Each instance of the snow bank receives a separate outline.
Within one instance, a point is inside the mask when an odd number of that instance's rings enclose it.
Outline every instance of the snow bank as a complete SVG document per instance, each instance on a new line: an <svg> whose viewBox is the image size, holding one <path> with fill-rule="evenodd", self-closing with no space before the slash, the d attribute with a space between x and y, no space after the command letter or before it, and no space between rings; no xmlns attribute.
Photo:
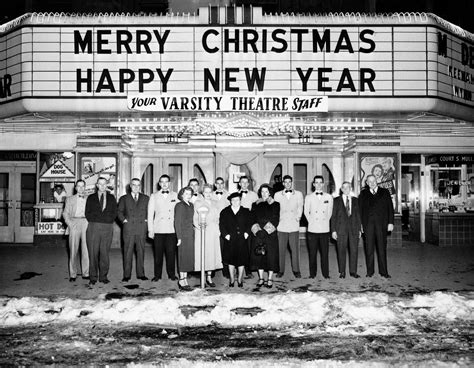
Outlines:
<svg viewBox="0 0 474 368"><path fill-rule="evenodd" d="M474 293L460 295L455 293L437 292L425 295L416 295L412 298L393 298L383 293L366 293L362 294L350 293L309 292L303 293L290 292L277 294L212 294L198 289L189 293L180 293L172 297L136 299L132 296L122 299L107 300L104 294L93 300L72 299L68 298L52 300L41 298L0 298L0 322L2 326L14 326L28 324L52 322L75 322L151 324L190 327L217 325L224 327L248 326L258 328L277 328L290 326L299 327L312 327L301 333L332 333L348 335L357 334L392 334L401 326L416 333L418 323L450 324L457 321L471 323L474 319Z"/></svg>
<svg viewBox="0 0 474 368"><path fill-rule="evenodd" d="M220 368L222 367L245 368L303 368L391 368L395 367L400 368L443 368L466 367L470 367L471 362L467 359L461 359L456 362L445 362L437 360L416 361L401 363L397 363L382 361L360 361L350 360L346 361L328 360L322 360L304 361L293 359L289 359L285 361L281 359L275 360L259 360L245 361L247 360L231 361L227 360L214 362L200 361L192 361L184 359L180 359L175 361L167 362L165 366L168 368ZM152 365L142 364L138 364L131 363L126 366L136 368L149 367Z"/></svg>

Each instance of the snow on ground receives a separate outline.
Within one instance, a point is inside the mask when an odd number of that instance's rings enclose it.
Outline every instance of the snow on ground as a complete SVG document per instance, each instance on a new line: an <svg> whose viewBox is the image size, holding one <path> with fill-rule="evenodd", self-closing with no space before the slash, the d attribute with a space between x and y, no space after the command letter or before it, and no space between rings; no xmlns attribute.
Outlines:
<svg viewBox="0 0 474 368"><path fill-rule="evenodd" d="M357 335L376 334L385 335L394 334L402 325L405 332L417 333L417 327L420 323L447 324L462 322L469 324L474 321L474 292L468 293L462 295L450 292L435 292L423 295L415 295L411 298L395 298L383 293L366 293L360 294L348 293L312 292L301 293L293 292L260 295L227 293L213 294L198 289L189 293L180 293L175 296L158 298L148 297L143 298L130 296L126 298L109 300L104 293L97 299L78 299L66 298L52 299L27 297L20 298L0 297L0 326L19 326L27 324L54 322L65 323L76 322L150 324L189 327L216 325L223 327L249 326L256 328L271 328L294 327L294 334L303 334L316 332L346 335Z"/></svg>
<svg viewBox="0 0 474 368"><path fill-rule="evenodd" d="M445 362L437 360L416 361L405 363L396 363L383 361L363 362L352 360L345 361L329 360L315 360L306 362L294 359L288 359L286 362L280 359L276 360L254 360L250 361L244 360L239 361L209 362L192 361L184 359L180 359L166 364L166 368L219 368L223 367L244 368L312 368L386 368L391 368L395 367L400 368L443 368L466 367L470 367L472 362L468 359L461 359L456 362ZM135 364L131 363L126 367L135 368L149 367L152 365L142 364Z"/></svg>

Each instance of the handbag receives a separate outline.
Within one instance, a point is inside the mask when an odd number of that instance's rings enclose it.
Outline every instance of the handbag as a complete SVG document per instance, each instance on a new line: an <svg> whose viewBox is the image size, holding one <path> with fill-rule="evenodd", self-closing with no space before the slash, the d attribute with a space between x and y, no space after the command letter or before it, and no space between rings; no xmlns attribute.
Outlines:
<svg viewBox="0 0 474 368"><path fill-rule="evenodd" d="M264 256L266 253L266 248L265 244L261 243L263 244L257 244L257 246L255 248L255 255L260 256Z"/></svg>
<svg viewBox="0 0 474 368"><path fill-rule="evenodd" d="M261 230L257 232L256 237L256 246L254 251L255 255L259 256L263 256L265 255L267 251L265 241L265 232L262 230Z"/></svg>

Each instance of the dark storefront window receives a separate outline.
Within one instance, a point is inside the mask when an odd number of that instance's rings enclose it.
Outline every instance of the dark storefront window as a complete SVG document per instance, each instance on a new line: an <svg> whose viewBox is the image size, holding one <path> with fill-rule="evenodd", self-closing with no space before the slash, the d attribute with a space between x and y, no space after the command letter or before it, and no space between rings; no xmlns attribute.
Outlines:
<svg viewBox="0 0 474 368"><path fill-rule="evenodd" d="M20 226L25 227L29 227L34 226L34 205L36 204L36 200L35 196L36 192L36 173L21 173L21 205Z"/></svg>
<svg viewBox="0 0 474 368"><path fill-rule="evenodd" d="M0 226L8 226L9 221L8 220L8 206L10 198L9 197L9 173L0 173Z"/></svg>

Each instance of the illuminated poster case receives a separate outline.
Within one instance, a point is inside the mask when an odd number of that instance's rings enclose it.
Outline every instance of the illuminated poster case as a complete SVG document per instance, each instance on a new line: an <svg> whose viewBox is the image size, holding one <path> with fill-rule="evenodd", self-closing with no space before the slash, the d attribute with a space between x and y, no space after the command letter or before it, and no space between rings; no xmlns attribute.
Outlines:
<svg viewBox="0 0 474 368"><path fill-rule="evenodd" d="M374 153L365 154L361 153L359 156L359 167L360 189L366 187L366 180L368 175L374 175L376 179L378 186L387 189L391 196L395 212L398 212L398 196L397 194L399 186L399 155L387 153L379 154L372 154Z"/></svg>
<svg viewBox="0 0 474 368"><path fill-rule="evenodd" d="M96 184L99 177L104 177L107 181L107 189L111 194L116 195L117 191L117 155L113 154L93 154L95 153L87 154L79 154L79 177L86 182L86 194L90 194L96 192Z"/></svg>

